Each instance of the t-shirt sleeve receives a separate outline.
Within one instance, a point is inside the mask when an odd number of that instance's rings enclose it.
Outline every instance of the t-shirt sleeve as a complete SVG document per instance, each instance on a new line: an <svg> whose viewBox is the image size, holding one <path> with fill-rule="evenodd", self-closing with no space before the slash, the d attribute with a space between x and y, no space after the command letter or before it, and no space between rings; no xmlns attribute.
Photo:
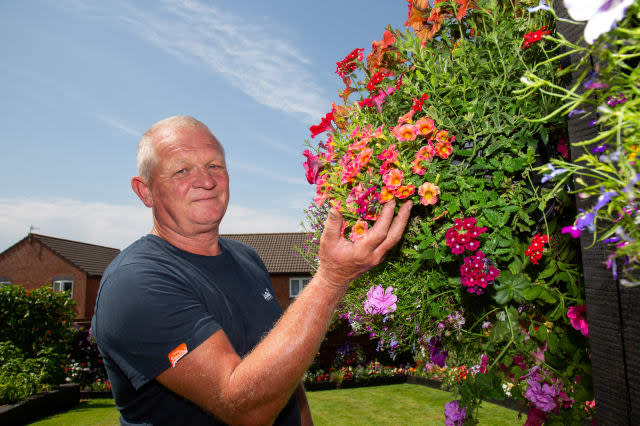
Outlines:
<svg viewBox="0 0 640 426"><path fill-rule="evenodd" d="M170 353L174 360L184 353L184 343L187 352L193 350L221 328L220 313L210 312L190 285L186 285L177 278L161 270L153 270L147 266L136 264L120 265L102 285L99 304L96 308L96 337L102 351L112 359L129 379L137 390L171 366Z"/></svg>

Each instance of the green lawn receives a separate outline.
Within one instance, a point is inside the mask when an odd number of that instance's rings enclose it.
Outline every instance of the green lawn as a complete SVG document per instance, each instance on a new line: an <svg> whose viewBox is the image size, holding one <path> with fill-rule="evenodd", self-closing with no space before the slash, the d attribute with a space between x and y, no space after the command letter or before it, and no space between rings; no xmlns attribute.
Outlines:
<svg viewBox="0 0 640 426"><path fill-rule="evenodd" d="M319 426L328 425L440 425L444 424L443 407L451 398L449 393L418 385L400 384L394 385L311 392L307 393L315 424ZM32 424L51 426L86 425L117 425L119 416L112 399L95 399L82 402L73 409L65 413L54 416ZM498 426L523 425L524 419L518 420L516 412L496 405L484 403L479 415L480 425L494 425Z"/></svg>

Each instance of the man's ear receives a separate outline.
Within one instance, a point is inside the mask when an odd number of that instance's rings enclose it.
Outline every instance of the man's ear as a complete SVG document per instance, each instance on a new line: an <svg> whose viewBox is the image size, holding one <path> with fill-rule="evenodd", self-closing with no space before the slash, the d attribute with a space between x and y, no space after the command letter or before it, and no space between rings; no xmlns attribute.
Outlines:
<svg viewBox="0 0 640 426"><path fill-rule="evenodd" d="M150 185L140 176L134 176L131 181L131 185L133 190L144 204L149 208L153 206L153 202L152 197Z"/></svg>

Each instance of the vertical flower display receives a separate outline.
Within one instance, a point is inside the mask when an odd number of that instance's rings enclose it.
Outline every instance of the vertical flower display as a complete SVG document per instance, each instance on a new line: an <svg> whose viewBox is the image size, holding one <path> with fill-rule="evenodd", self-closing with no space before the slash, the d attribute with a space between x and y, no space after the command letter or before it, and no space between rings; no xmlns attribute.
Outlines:
<svg viewBox="0 0 640 426"><path fill-rule="evenodd" d="M395 199L398 205L410 199L415 207L402 240L381 265L359 278L349 288L339 311L354 333L375 338L378 350L413 359L425 372L444 372L444 385L455 395L444 411L446 425L472 423L483 398L518 397L531 425L545 421L582 423L593 411L571 409L593 399L590 374L586 319L579 308L585 299L575 235L598 226L597 216L627 199L627 216L635 217L635 181L623 190L603 184L591 210L576 213L567 195L567 181L575 168L562 160L570 155L566 132L566 115L572 110L574 116L586 114L577 104L557 114L551 114L563 105L561 98L545 98L541 80L557 82L562 71L557 63L547 60L557 41L552 1L501 2L493 0L410 0L404 29L387 28L372 43L370 52L357 48L337 63L336 73L345 85L339 95L344 105L332 105L331 112L312 127L304 162L305 177L316 187L315 209L336 208L345 219L343 233L346 240L357 241L374 225L383 206ZM611 84L601 72L584 80L586 92L608 91L603 107L620 111L630 106L634 98L624 90L609 91ZM597 156L610 163L627 153L600 142ZM619 243L633 244L633 236L625 229L607 234ZM322 231L320 219L309 222L317 241Z"/></svg>

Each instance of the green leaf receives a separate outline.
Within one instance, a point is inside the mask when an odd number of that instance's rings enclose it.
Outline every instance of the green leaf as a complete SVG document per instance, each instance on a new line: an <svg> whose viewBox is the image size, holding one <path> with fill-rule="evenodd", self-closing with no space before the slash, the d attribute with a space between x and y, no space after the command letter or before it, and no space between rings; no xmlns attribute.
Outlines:
<svg viewBox="0 0 640 426"><path fill-rule="evenodd" d="M547 342L549 351L552 353L557 354L559 350L559 344L557 335L554 333L552 333L548 335L548 337Z"/></svg>
<svg viewBox="0 0 640 426"><path fill-rule="evenodd" d="M448 203L447 210L450 216L452 216L459 211L460 205L460 199L456 197L457 198L452 198L450 202Z"/></svg>
<svg viewBox="0 0 640 426"><path fill-rule="evenodd" d="M503 305L513 300L519 303L523 301L523 291L532 284L530 283L528 278L522 274L515 275L508 271L504 271L498 278L499 284L494 285L495 293L493 296L496 302Z"/></svg>
<svg viewBox="0 0 640 426"><path fill-rule="evenodd" d="M557 266L555 261L551 261L543 271L538 275L538 279L544 279L554 275L557 270Z"/></svg>

